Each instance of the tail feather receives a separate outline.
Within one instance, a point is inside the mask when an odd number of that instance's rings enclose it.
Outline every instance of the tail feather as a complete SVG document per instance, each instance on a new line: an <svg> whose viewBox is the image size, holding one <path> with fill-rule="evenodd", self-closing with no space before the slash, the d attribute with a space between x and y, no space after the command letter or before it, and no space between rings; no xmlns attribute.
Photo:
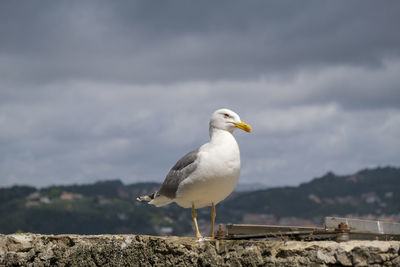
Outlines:
<svg viewBox="0 0 400 267"><path fill-rule="evenodd" d="M143 202L143 201L156 206L159 207L166 205L172 202L173 202L173 200L165 196L158 194L158 192L154 192L153 194L140 196L136 199L139 201Z"/></svg>
<svg viewBox="0 0 400 267"><path fill-rule="evenodd" d="M152 201L155 197L157 192L155 192L149 195L146 195L140 196L136 198L137 200L143 202L141 201L148 202Z"/></svg>

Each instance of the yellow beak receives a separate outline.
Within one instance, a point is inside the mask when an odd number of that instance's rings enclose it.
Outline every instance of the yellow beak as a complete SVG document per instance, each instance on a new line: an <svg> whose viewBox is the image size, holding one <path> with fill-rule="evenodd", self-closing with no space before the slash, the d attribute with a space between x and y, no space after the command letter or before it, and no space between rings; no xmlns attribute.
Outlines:
<svg viewBox="0 0 400 267"><path fill-rule="evenodd" d="M241 123L233 123L236 127L243 130L247 132L252 132L252 127L248 124L244 122L239 122Z"/></svg>

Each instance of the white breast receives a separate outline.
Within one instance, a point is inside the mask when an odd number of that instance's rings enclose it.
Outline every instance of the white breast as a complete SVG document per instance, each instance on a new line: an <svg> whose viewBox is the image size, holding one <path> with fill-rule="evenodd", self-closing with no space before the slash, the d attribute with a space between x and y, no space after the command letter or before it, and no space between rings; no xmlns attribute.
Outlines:
<svg viewBox="0 0 400 267"><path fill-rule="evenodd" d="M238 145L233 135L226 131L221 131L214 133L210 142L204 145L199 149L198 166L196 170L186 179L179 185L175 201L179 205L183 207L188 208L194 204L196 209L213 204L217 204L231 194L238 181L240 173L240 154Z"/></svg>

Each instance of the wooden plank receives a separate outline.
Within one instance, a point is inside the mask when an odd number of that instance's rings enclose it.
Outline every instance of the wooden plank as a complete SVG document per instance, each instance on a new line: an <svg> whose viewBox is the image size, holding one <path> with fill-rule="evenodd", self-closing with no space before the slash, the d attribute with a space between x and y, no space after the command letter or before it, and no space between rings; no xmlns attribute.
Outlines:
<svg viewBox="0 0 400 267"><path fill-rule="evenodd" d="M225 225L227 234L226 232L225 238L232 239L249 239L254 238L275 239L306 240L304 241L319 240L329 240L344 241L356 239L365 240L400 240L400 224L387 222L333 217L325 217L325 227L311 227L289 226L265 225L233 224L229 224ZM338 226L342 223L341 227Z"/></svg>
<svg viewBox="0 0 400 267"><path fill-rule="evenodd" d="M333 229L338 228L339 223L346 223L349 228L351 232L360 232L377 234L396 235L400 235L400 223L395 223L379 221L357 219L349 218L329 217L325 217L324 222L325 220L325 227L328 229Z"/></svg>
<svg viewBox="0 0 400 267"><path fill-rule="evenodd" d="M229 236L236 235L258 235L262 236L268 233L270 234L287 233L285 234L292 233L292 234L299 233L311 233L317 230L324 230L324 228L312 227L287 226L265 225L260 225L238 224L227 224L226 227Z"/></svg>

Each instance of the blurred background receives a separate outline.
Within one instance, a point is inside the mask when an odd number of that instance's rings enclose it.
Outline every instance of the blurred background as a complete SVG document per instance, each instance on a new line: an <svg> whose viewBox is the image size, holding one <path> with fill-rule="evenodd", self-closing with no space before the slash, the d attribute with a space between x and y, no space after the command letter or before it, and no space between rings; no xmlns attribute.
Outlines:
<svg viewBox="0 0 400 267"><path fill-rule="evenodd" d="M208 120L214 110L225 107L233 110L255 129L252 134L237 131L235 135L241 148L242 170L237 191L217 209L217 221L283 224L318 224L319 217L332 214L397 219L400 213L399 189L400 141L400 37L398 33L400 2L391 2L386 5L373 1L329 2L319 1L296 2L290 1L162 1L5 1L0 2L0 226L0 233L23 231L41 232L186 234L192 231L189 212L174 205L158 209L134 202L136 196L156 189L170 169L180 157L208 140ZM208 209L200 211L206 227ZM293 205L298 201L302 205L296 209Z"/></svg>

